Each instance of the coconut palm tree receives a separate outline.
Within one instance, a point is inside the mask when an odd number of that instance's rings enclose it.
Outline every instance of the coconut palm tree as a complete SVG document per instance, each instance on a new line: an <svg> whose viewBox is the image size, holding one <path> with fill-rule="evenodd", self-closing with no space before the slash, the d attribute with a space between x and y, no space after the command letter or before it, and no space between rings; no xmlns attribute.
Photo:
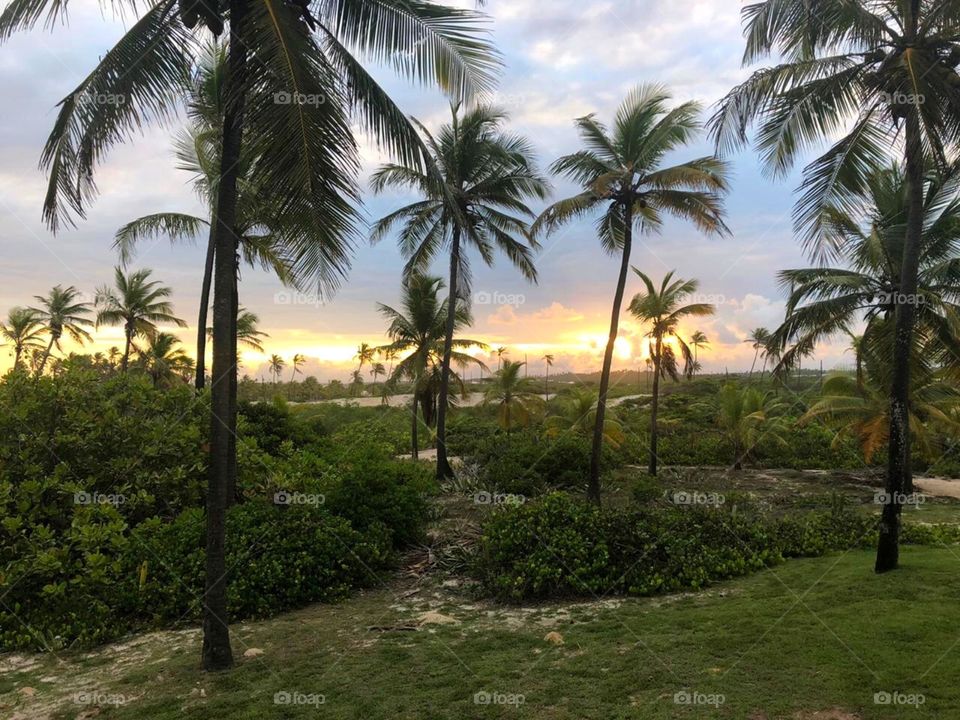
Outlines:
<svg viewBox="0 0 960 720"><path fill-rule="evenodd" d="M612 307L609 337L605 348L592 450L588 492L593 502L599 502L600 450L612 361L635 231L643 234L660 230L664 214L690 221L706 233L725 233L721 195L727 191L727 165L713 157L703 157L673 166L663 166L667 154L692 142L701 129L699 105L690 101L669 109L670 96L660 85L642 85L632 91L617 111L611 130L591 115L578 119L576 123L584 148L555 162L551 170L571 179L583 189L579 194L559 202L544 211L533 227L536 233L549 232L601 209L597 230L602 248L608 253L620 256L620 268Z"/></svg>
<svg viewBox="0 0 960 720"><path fill-rule="evenodd" d="M291 378L291 382L294 382L297 374L302 374L301 368L306 361L306 357L301 354L297 353L293 355L291 361L292 373Z"/></svg>
<svg viewBox="0 0 960 720"><path fill-rule="evenodd" d="M238 344L261 353L264 353L263 339L269 338L269 334L259 330L259 316L243 307L241 305L238 310L237 325L237 338ZM213 327L207 327L207 337L212 340L213 332Z"/></svg>
<svg viewBox="0 0 960 720"><path fill-rule="evenodd" d="M439 393L440 367L443 358L448 314L447 307L448 300L440 300L440 294L445 286L441 278L415 273L404 282L401 308L378 304L378 311L390 323L386 332L392 344L377 348L385 354L391 353L396 357L402 357L388 377L387 388L405 379L412 383L412 409L411 430L412 456L416 459L418 455L419 440L418 436L419 412L423 412L425 425L431 428ZM480 360L463 351L474 346L485 350L487 346L476 340L459 337L459 331L469 326L472 321L468 305L460 300L455 317L455 334L451 356L456 363L472 364L486 368ZM464 389L462 377L455 375L454 380Z"/></svg>
<svg viewBox="0 0 960 720"><path fill-rule="evenodd" d="M280 380L281 375L286 366L286 362L282 357L277 354L272 354L269 360L268 367L270 372L274 379L275 389Z"/></svg>
<svg viewBox="0 0 960 720"><path fill-rule="evenodd" d="M829 256L835 249L830 212L856 202L870 172L884 165L891 149L903 158L908 189L908 210L903 227L904 245L897 291L905 296L917 295L923 223L923 177L927 160L943 168L955 154L960 136L960 37L957 32L958 0L901 0L893 3L867 0L764 0L744 7L747 64L772 56L779 64L757 71L723 98L711 123L718 147L727 151L746 144L750 127L757 124L756 145L772 176L786 176L799 154L814 142L829 141L832 147L806 167L795 214L796 225L814 256ZM916 316L916 305L902 302L895 312L895 369L891 391L887 493L899 498L911 481L908 418L911 346ZM899 555L900 503L884 506L875 571L884 572L896 568Z"/></svg>
<svg viewBox="0 0 960 720"><path fill-rule="evenodd" d="M700 367L699 368L698 352L700 347L709 347L710 342L707 336L703 331L697 330L691 336L689 345L693 348L694 354L694 364L697 366L695 371L699 371Z"/></svg>
<svg viewBox="0 0 960 720"><path fill-rule="evenodd" d="M41 338L46 331L43 322L34 310L21 307L15 307L9 310L6 322L0 322L0 337L8 344L12 345L14 360L13 369L19 368L24 353L44 347Z"/></svg>
<svg viewBox="0 0 960 720"><path fill-rule="evenodd" d="M470 297L470 249L474 249L489 266L493 263L494 253L498 248L529 282L538 279L531 254L536 245L529 237L529 221L535 217L526 200L547 198L548 185L535 168L532 147L525 138L504 132L505 113L484 104L463 112L454 104L451 122L441 127L436 136L420 126L436 172L423 170L411 163L386 164L374 173L370 184L376 193L390 187L408 187L416 191L421 199L386 216L374 225L372 237L376 242L399 226L399 243L408 261L404 272L424 271L441 251L449 250L449 284L448 315L438 403L437 432L437 479L451 477L446 448L446 421L457 299Z"/></svg>
<svg viewBox="0 0 960 720"><path fill-rule="evenodd" d="M360 370L358 369L351 372L351 382L349 388L350 396L357 397L362 394L364 382L363 377Z"/></svg>
<svg viewBox="0 0 960 720"><path fill-rule="evenodd" d="M555 361L554 355L550 354L546 354L542 357L545 363L545 400L549 401L549 371Z"/></svg>
<svg viewBox="0 0 960 720"><path fill-rule="evenodd" d="M749 378L752 378L756 363L761 354L766 358L766 351L771 335L770 331L764 327L757 327L752 331L744 342L750 344L755 351L755 355L750 368ZM764 359L764 367L766 363L766 359Z"/></svg>
<svg viewBox="0 0 960 720"><path fill-rule="evenodd" d="M386 369L384 365L379 362L375 362L370 369L370 373L373 379L374 384L376 384L379 377L386 375Z"/></svg>
<svg viewBox="0 0 960 720"><path fill-rule="evenodd" d="M144 269L127 274L119 267L115 267L114 287L103 286L96 291L95 305L97 309L96 326L109 325L120 325L124 328L125 343L121 363L122 372L127 372L132 343L135 337L149 337L157 333L157 323L167 323L186 328L186 323L173 314L173 305L168 299L172 293L171 287L163 286L160 281L150 280L152 270Z"/></svg>
<svg viewBox="0 0 960 720"><path fill-rule="evenodd" d="M635 295L629 304L629 310L636 319L650 327L647 335L653 342L653 383L651 408L649 474L656 476L658 463L657 450L658 426L659 386L660 379L670 377L676 381L680 378L679 360L673 346L674 342L680 352L684 366L683 372L687 377L691 377L693 357L689 347L678 333L680 320L687 317L701 317L713 314L715 307L707 303L696 303L684 304L685 299L697 292L700 283L696 280L674 279L672 270L664 277L658 288L646 274L633 267L646 289Z"/></svg>
<svg viewBox="0 0 960 720"><path fill-rule="evenodd" d="M504 356L509 355L509 348L502 346L496 347L496 353L498 362L498 366L497 370L499 371L501 368Z"/></svg>
<svg viewBox="0 0 960 720"><path fill-rule="evenodd" d="M364 364L372 363L376 354L376 350L377 349L365 342L358 346L357 353L354 357L360 361L357 369L358 372L362 371Z"/></svg>
<svg viewBox="0 0 960 720"><path fill-rule="evenodd" d="M49 339L36 371L37 376L42 375L53 349L61 350L61 340L65 332L75 342L82 344L93 339L85 328L93 326L93 322L88 317L91 312L90 304L81 300L82 295L78 289L73 286L64 287L57 285L45 296L34 296L40 307L30 309L42 324L45 332L49 334Z"/></svg>
<svg viewBox="0 0 960 720"><path fill-rule="evenodd" d="M182 382L184 377L193 370L193 360L179 347L180 341L175 335L165 332L159 331L147 336L146 345L137 349L138 358L144 369L150 376L155 388L168 387L178 382Z"/></svg>
<svg viewBox="0 0 960 720"><path fill-rule="evenodd" d="M750 458L752 452L761 439L767 439L786 446L785 434L788 427L782 415L782 405L772 394L764 393L753 387L742 387L734 383L727 383L719 391L715 402L717 426L733 447L733 470L741 470L745 459Z"/></svg>
<svg viewBox="0 0 960 720"><path fill-rule="evenodd" d="M320 278L328 288L346 272L351 233L355 221L353 180L359 165L350 112L371 137L405 161L428 156L408 119L363 66L363 61L389 63L405 76L440 87L459 100L490 88L500 59L485 39L477 13L421 0L400 3L339 0L317 4L315 16L306 3L276 3L265 0L228 0L220 4L181 0L164 0L146 6L127 32L63 102L41 162L51 175L43 214L54 231L85 211L96 190L94 171L110 147L139 131L147 119L169 117L178 105L200 39L208 30L218 37L229 22L228 58L218 136L222 148L218 158L216 213L213 229L214 273L213 324L215 328L208 501L203 669L220 670L233 665L228 632L224 542L227 490L235 473L236 378L236 229L241 159L247 146L254 146L258 160L251 181L265 193L261 200L274 204L283 214L327 231L322 244L291 248L291 257L327 271ZM51 23L67 19L66 7L54 0L10 3L0 16L0 40L35 26L42 17ZM122 98L122 103L85 103L89 96Z"/></svg>
<svg viewBox="0 0 960 720"><path fill-rule="evenodd" d="M558 414L547 417L545 421L546 433L547 437L555 437L566 432L572 432L588 438L592 435L597 407L597 394L590 389L574 389L567 395L562 397ZM625 437L621 424L617 421L612 407L605 417L603 435L604 441L613 447L618 447L624 441Z"/></svg>
<svg viewBox="0 0 960 720"><path fill-rule="evenodd" d="M496 406L499 426L509 435L514 428L528 425L542 410L543 402L536 392L531 382L519 374L525 363L506 360L501 368L493 377L492 382L485 391L484 404Z"/></svg>

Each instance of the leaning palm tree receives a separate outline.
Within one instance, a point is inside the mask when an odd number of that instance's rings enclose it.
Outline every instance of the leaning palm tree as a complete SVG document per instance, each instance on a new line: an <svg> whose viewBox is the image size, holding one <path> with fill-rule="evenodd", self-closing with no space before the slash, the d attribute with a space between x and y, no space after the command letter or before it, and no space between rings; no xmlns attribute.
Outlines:
<svg viewBox="0 0 960 720"><path fill-rule="evenodd" d="M709 347L710 342L707 336L703 331L697 330L691 336L689 345L693 348L694 354L694 364L697 366L695 370L699 371L700 367L698 357L699 348L704 347Z"/></svg>
<svg viewBox="0 0 960 720"><path fill-rule="evenodd" d="M549 401L549 371L555 361L554 355L550 354L546 354L542 357L545 363L545 400Z"/></svg>
<svg viewBox="0 0 960 720"><path fill-rule="evenodd" d="M595 430L593 438L588 493L593 502L600 502L600 457L603 425L613 355L635 231L642 233L655 232L661 228L664 214L690 221L706 233L723 233L727 230L723 220L722 195L727 190L727 166L714 157L703 157L673 166L663 166L665 155L692 142L701 129L699 105L690 101L669 109L670 96L660 85L642 85L631 92L616 113L613 128L609 129L590 115L575 121L585 148L555 162L552 169L576 182L583 189L580 194L561 201L544 211L534 226L535 232L549 232L598 210L603 210L597 223L597 231L603 250L620 258L620 267L612 309L609 335L604 354Z"/></svg>
<svg viewBox="0 0 960 720"><path fill-rule="evenodd" d="M766 358L766 348L771 336L770 331L764 327L756 327L743 342L750 344L755 351L755 355L750 368L749 378L752 378L758 358L762 355ZM764 358L764 367L767 361Z"/></svg>
<svg viewBox="0 0 960 720"><path fill-rule="evenodd" d="M647 335L653 342L653 384L651 405L649 474L656 476L658 463L657 450L658 426L659 384L661 378L671 377L675 381L680 378L679 360L670 339L679 349L684 365L683 373L689 378L692 374L693 357L689 347L678 333L680 320L687 317L701 317L713 314L715 309L713 305L706 303L696 303L684 304L685 300L697 291L700 283L696 280L673 279L673 270L664 277L658 288L647 275L637 269L633 268L644 284L645 290L635 295L628 306L633 317L650 327Z"/></svg>
<svg viewBox="0 0 960 720"><path fill-rule="evenodd" d="M514 428L528 425L542 410L543 402L535 390L531 381L519 374L525 363L506 360L502 367L493 377L492 382L485 391L484 404L496 406L499 426L509 435Z"/></svg>
<svg viewBox="0 0 960 720"><path fill-rule="evenodd" d="M91 312L90 304L81 300L81 292L73 286L64 287L57 285L45 296L35 296L40 308L29 308L42 324L45 332L49 334L49 340L35 374L42 375L53 349L61 350L61 340L65 332L75 342L82 344L93 339L85 328L95 325L88 316Z"/></svg>
<svg viewBox="0 0 960 720"><path fill-rule="evenodd" d="M722 100L711 124L719 148L729 150L745 145L751 125L759 125L755 144L772 175L785 177L800 154L815 142L830 141L830 149L806 167L794 221L808 246L817 257L829 256L835 249L831 210L855 204L870 172L885 164L891 148L904 159L909 201L903 228L904 245L897 290L907 296L916 296L921 247L923 180L926 159L943 168L955 154L960 136L960 36L957 31L958 0L898 0L892 3L869 0L764 0L743 8L747 41L744 63L775 57L778 65L757 71ZM910 483L910 437L906 421L909 406L911 346L917 307L906 302L896 307L895 369L890 396L891 405L887 479L887 494L899 498ZM901 505L893 503L884 507L875 570L883 573L898 566Z"/></svg>
<svg viewBox="0 0 960 720"><path fill-rule="evenodd" d="M362 62L389 63L405 76L442 88L457 99L490 89L500 59L484 37L479 15L468 10L447 7L425 0L412 2L335 0L314 5L315 16L308 3L276 3L269 0L226 0L222 4L181 0L163 0L135 8L142 12L118 43L64 100L41 161L51 172L43 215L55 231L75 215L83 216L96 191L95 170L110 147L138 132L146 119L171 117L178 105L196 49L209 31L219 36L229 23L229 47L217 136L222 149L218 156L216 214L212 229L215 254L213 320L215 326L209 476L203 660L204 670L225 669L233 664L228 629L224 540L227 490L235 476L236 392L236 225L240 177L237 164L251 145L258 159L251 181L265 193L262 198L289 217L325 230L322 243L290 248L289 256L317 268L327 289L347 271L350 234L355 222L353 181L360 163L350 113L372 138L407 162L427 154L404 114L367 71ZM67 17L66 6L55 0L13 1L0 14L0 41L43 20L50 25ZM122 103L86 103L90 96L122 98Z"/></svg>
<svg viewBox="0 0 960 720"><path fill-rule="evenodd" d="M458 105L452 106L452 120L434 135L420 125L436 171L424 171L412 163L386 164L374 173L370 183L376 193L390 187L408 187L416 191L421 199L382 218L374 226L372 239L379 240L400 225L399 243L408 260L405 272L423 271L440 252L449 249L449 291L447 323L437 416L437 475L439 480L453 475L447 460L446 421L457 299L470 296L470 266L468 250L473 248L489 266L498 248L531 283L538 279L531 254L536 245L530 238L528 221L535 216L526 203L528 198L545 199L548 193L548 185L535 168L532 147L525 138L503 132L506 116L502 111L482 105L461 113Z"/></svg>
<svg viewBox="0 0 960 720"><path fill-rule="evenodd" d="M269 370L274 379L274 386L276 387L280 380L281 375L286 366L285 360L280 356L276 354L272 354L269 360Z"/></svg>
<svg viewBox="0 0 960 720"><path fill-rule="evenodd" d="M401 358L387 379L386 387L391 388L404 379L412 383L412 407L411 430L412 458L418 458L419 439L418 435L419 413L423 412L425 425L431 428L439 393L440 366L443 358L448 314L447 307L448 300L440 300L440 293L444 287L443 279L416 273L408 278L403 287L402 305L399 309L378 303L378 311L390 323L386 332L392 343L377 349L386 356ZM465 352L470 346L485 350L487 346L479 341L460 337L459 331L469 326L472 320L467 304L460 300L455 317L455 333L451 357L458 364L486 367L481 361ZM454 380L464 389L461 376L455 376Z"/></svg>
<svg viewBox="0 0 960 720"><path fill-rule="evenodd" d="M135 337L149 337L157 333L157 323L167 323L186 328L186 323L173 314L173 305L168 299L172 292L171 288L162 285L160 281L150 280L151 269L143 269L127 275L120 267L116 267L114 287L104 286L97 290L95 302L97 309L96 325L122 325L124 332L125 341L120 370L127 372L132 344Z"/></svg>
<svg viewBox="0 0 960 720"><path fill-rule="evenodd" d="M0 337L8 344L12 345L14 359L13 368L18 370L24 353L43 347L42 336L46 332L43 322L34 310L21 307L14 307L8 311L7 321L0 323Z"/></svg>
<svg viewBox="0 0 960 720"><path fill-rule="evenodd" d="M291 382L295 381L297 375L303 372L299 369L302 367L306 360L305 356L296 352L291 359L291 367L292 369Z"/></svg>
<svg viewBox="0 0 960 720"><path fill-rule="evenodd" d="M365 342L359 345L355 357L359 362L357 370L358 372L362 371L364 364L372 363L376 354L376 348Z"/></svg>
<svg viewBox="0 0 960 720"><path fill-rule="evenodd" d="M148 336L144 347L138 348L137 352L139 361L144 369L150 376L155 388L170 387L182 381L184 376L193 370L193 360L179 347L180 341L175 335L160 331Z"/></svg>

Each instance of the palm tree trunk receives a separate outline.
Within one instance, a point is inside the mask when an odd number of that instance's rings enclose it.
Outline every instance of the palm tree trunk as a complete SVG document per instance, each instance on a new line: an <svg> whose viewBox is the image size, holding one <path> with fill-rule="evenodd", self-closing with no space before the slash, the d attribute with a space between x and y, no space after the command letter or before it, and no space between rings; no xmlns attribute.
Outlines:
<svg viewBox="0 0 960 720"><path fill-rule="evenodd" d="M223 118L222 149L213 236L215 245L213 321L213 353L209 473L206 506L206 547L202 661L204 670L213 671L229 668L233 663L229 634L227 607L227 575L225 549L227 491L233 466L230 435L235 433L231 376L236 374L236 359L231 334L235 336L235 322L231 318L235 310L236 246L235 224L236 220L238 165L241 152L247 47L243 39L243 23L248 0L230 0L230 36L226 85L227 106Z"/></svg>
<svg viewBox="0 0 960 720"><path fill-rule="evenodd" d="M215 224L211 223L201 289L200 307L198 314L197 345L196 353L195 386L197 391L203 390L205 383L205 356L207 333L207 321L214 265L215 247Z"/></svg>
<svg viewBox="0 0 960 720"><path fill-rule="evenodd" d="M446 415L447 411L453 338L458 300L458 274L460 259L460 230L456 227L453 232L450 260L450 271L448 311L444 344L437 412L437 480L443 480L453 476L447 457L446 440Z"/></svg>
<svg viewBox="0 0 960 720"><path fill-rule="evenodd" d="M126 374L127 368L130 364L130 346L133 342L133 328L131 328L129 322L123 326L123 356L120 360L120 372Z"/></svg>
<svg viewBox="0 0 960 720"><path fill-rule="evenodd" d="M418 447L418 401L417 394L414 387L414 391L412 395L412 409L411 432L411 437L412 451L411 455L413 460L419 460Z"/></svg>
<svg viewBox="0 0 960 720"><path fill-rule="evenodd" d="M55 335L52 334L44 353L44 355L37 371L37 378L42 377L46 364L52 352L52 348L57 339Z"/></svg>
<svg viewBox="0 0 960 720"><path fill-rule="evenodd" d="M231 349L231 355L234 364L232 370L229 374L230 390L229 395L231 405L229 427L232 429L228 436L230 467L226 496L226 504L229 508L237 499L237 484L238 472L236 446L238 375L237 369L238 357L237 322L239 307L238 286L239 255L237 245L235 242L234 261L235 268L232 298L233 307L230 315L231 327L230 333Z"/></svg>
<svg viewBox="0 0 960 720"><path fill-rule="evenodd" d="M650 444L650 451L648 467L649 474L653 476L657 476L657 471L658 457L657 453L658 437L658 412L659 396L660 368L662 360L662 340L657 336L655 353L653 385L651 407Z"/></svg>
<svg viewBox="0 0 960 720"><path fill-rule="evenodd" d="M915 303L911 302L917 294L920 251L922 237L924 164L919 121L914 108L906 118L906 177L908 197L907 232L898 291L904 301L897 303L895 317L895 343L893 355L893 375L890 400L890 421L886 486L888 501L883 507L875 569L879 574L898 567L902 494L912 492L909 422L911 355L915 318Z"/></svg>
<svg viewBox="0 0 960 720"><path fill-rule="evenodd" d="M756 362L758 358L759 354L759 348L755 348L755 356L751 366L750 372L748 378L748 380L752 379L752 376L754 372Z"/></svg>
<svg viewBox="0 0 960 720"><path fill-rule="evenodd" d="M626 202L624 206L624 239L621 264L612 310L609 336L605 350L601 374L597 410L593 432L590 471L588 482L588 498L596 504L600 504L600 457L602 447L606 405L614 347L618 332L618 327L630 258L632 241L632 224L633 210L631 202Z"/></svg>

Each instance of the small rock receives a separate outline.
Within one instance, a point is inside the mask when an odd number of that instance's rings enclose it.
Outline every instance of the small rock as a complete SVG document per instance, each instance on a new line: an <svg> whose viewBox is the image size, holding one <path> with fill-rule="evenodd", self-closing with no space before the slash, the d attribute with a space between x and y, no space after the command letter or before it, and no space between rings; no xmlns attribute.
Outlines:
<svg viewBox="0 0 960 720"><path fill-rule="evenodd" d="M438 625L442 625L459 624L460 621L450 616L434 611L428 611L419 616L419 620L421 625L433 624Z"/></svg>
<svg viewBox="0 0 960 720"><path fill-rule="evenodd" d="M556 646L560 646L564 644L564 638L560 633L555 631L551 631L545 635L544 640Z"/></svg>
<svg viewBox="0 0 960 720"><path fill-rule="evenodd" d="M258 657L264 655L264 650L260 648L249 648L243 652L243 657L247 658L251 658Z"/></svg>

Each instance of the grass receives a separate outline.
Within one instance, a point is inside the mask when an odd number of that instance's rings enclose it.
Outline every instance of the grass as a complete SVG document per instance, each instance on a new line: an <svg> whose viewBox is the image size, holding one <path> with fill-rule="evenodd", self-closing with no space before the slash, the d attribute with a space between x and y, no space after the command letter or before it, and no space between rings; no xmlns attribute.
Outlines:
<svg viewBox="0 0 960 720"><path fill-rule="evenodd" d="M221 718L267 720L293 718L604 718L871 718L960 717L960 603L960 556L951 549L905 548L902 570L879 577L871 573L872 555L863 551L793 562L699 593L648 599L617 599L516 608L472 600L466 589L436 580L403 581L334 606L315 606L267 621L233 628L238 667L228 673L207 676L198 671L199 635L194 631L156 633L82 655L20 658L20 670L10 670L19 659L1 656L0 714L11 711L25 718L73 718L90 707L72 702L76 692L123 696L125 705L103 705L97 718ZM875 692L923 694L925 702L919 709L874 704ZM276 692L325 698L323 706L274 704ZM474 704L478 691L524 698L519 705ZM724 702L715 706L676 704L673 696L686 691ZM436 623L421 624L424 612L440 613ZM544 640L548 632L560 633L562 646ZM242 657L249 647L263 650L259 657ZM37 691L31 700L20 691L27 684ZM814 715L832 709L846 714Z"/></svg>

